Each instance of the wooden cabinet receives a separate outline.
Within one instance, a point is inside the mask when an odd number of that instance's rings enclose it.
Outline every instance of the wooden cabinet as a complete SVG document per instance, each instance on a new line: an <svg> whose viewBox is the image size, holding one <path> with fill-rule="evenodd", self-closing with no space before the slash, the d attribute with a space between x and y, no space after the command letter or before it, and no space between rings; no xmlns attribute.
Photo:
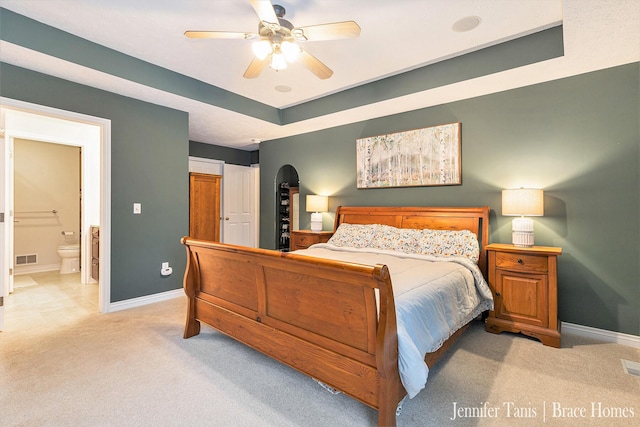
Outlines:
<svg viewBox="0 0 640 427"><path fill-rule="evenodd" d="M190 180L189 215L189 236L192 238L213 241L217 242L220 241L220 227L221 223L220 210L221 176L193 172L189 174Z"/></svg>
<svg viewBox="0 0 640 427"><path fill-rule="evenodd" d="M290 247L292 251L294 250L305 249L314 244L319 243L325 243L329 240L333 233L332 231L322 231L316 232L308 230L297 230L291 232L291 245Z"/></svg>
<svg viewBox="0 0 640 427"><path fill-rule="evenodd" d="M499 333L504 331L520 333L539 339L544 345L560 347L560 323L557 318L557 258L562 252L562 248L536 246L528 248L519 247L509 244L491 244L486 247L488 254L488 279L494 298L494 310L490 312L486 322L486 331L494 333Z"/></svg>
<svg viewBox="0 0 640 427"><path fill-rule="evenodd" d="M91 278L99 282L99 269L100 259L99 248L100 234L100 230L98 226L90 226L91 234Z"/></svg>

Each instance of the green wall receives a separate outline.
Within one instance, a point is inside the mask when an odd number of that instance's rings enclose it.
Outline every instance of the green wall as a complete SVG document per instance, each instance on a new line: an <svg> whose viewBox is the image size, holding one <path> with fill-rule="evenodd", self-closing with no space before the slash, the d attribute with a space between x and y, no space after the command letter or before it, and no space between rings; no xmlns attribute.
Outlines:
<svg viewBox="0 0 640 427"><path fill-rule="evenodd" d="M248 151L193 141L189 141L189 156L212 159L223 161L226 163L243 166L250 166L259 163L259 151Z"/></svg>
<svg viewBox="0 0 640 427"><path fill-rule="evenodd" d="M8 98L109 119L111 125L111 303L180 288L186 263L185 252L178 239L188 234L188 161L189 149L187 113L151 104L77 84L6 64L0 63L0 96ZM165 261L169 261L175 272L166 278L160 275L161 264ZM142 215L132 215L133 202L142 202Z"/></svg>
<svg viewBox="0 0 640 427"><path fill-rule="evenodd" d="M559 263L559 317L562 321L640 336L640 182L638 173L640 158L640 66L636 63L610 69L466 100L310 133L261 143L260 150L261 222L261 247L273 248L275 240L274 180L280 167L287 164L294 166L299 174L301 196L314 193L329 195L331 213L340 205L491 206L491 242L510 242L510 217L501 216L501 189L536 186L545 190L545 217L535 218L536 244L563 247ZM462 122L462 160L463 182L460 186L357 190L355 183L355 142L357 138L447 123ZM309 216L301 205L301 228L309 228ZM333 215L324 213L324 229L332 229Z"/></svg>

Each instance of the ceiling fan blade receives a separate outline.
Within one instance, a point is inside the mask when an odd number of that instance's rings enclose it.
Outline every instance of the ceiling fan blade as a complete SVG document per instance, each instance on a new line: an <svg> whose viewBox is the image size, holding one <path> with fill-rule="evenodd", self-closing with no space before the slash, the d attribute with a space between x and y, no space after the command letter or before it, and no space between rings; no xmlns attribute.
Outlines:
<svg viewBox="0 0 640 427"><path fill-rule="evenodd" d="M354 38L360 35L361 29L357 23L353 21L345 21L341 22L331 23L304 27L294 28L291 32L296 41L304 42L305 41L313 41L330 40L350 38Z"/></svg>
<svg viewBox="0 0 640 427"><path fill-rule="evenodd" d="M320 79L326 79L332 76L333 71L323 63L305 50L301 50L299 58L302 63L313 73Z"/></svg>
<svg viewBox="0 0 640 427"><path fill-rule="evenodd" d="M185 31L184 35L189 38L198 38L221 39L249 39L257 37L257 34L253 33L232 32L218 31Z"/></svg>
<svg viewBox="0 0 640 427"><path fill-rule="evenodd" d="M273 6L269 0L251 0L251 4L253 8L263 25L273 31L276 31L280 29L279 21L274 10Z"/></svg>
<svg viewBox="0 0 640 427"><path fill-rule="evenodd" d="M260 59L256 57L254 58L243 75L244 78L250 79L258 77L263 70L269 65L271 59L268 55L265 59Z"/></svg>

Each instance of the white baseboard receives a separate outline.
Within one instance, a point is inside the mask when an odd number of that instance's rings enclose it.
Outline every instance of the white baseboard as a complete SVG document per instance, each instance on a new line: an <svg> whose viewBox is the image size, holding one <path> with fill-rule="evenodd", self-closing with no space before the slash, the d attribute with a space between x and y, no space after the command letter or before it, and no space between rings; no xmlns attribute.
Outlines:
<svg viewBox="0 0 640 427"><path fill-rule="evenodd" d="M561 327L562 333L570 334L601 341L619 344L640 349L640 336L599 329L570 323L562 322Z"/></svg>
<svg viewBox="0 0 640 427"><path fill-rule="evenodd" d="M14 275L22 275L27 274L44 272L60 270L61 264L60 263L56 264L41 265L21 266L14 266Z"/></svg>
<svg viewBox="0 0 640 427"><path fill-rule="evenodd" d="M107 313L129 309L167 300L180 297L185 295L183 288L179 288L179 289L151 295L130 299L109 304L106 311Z"/></svg>

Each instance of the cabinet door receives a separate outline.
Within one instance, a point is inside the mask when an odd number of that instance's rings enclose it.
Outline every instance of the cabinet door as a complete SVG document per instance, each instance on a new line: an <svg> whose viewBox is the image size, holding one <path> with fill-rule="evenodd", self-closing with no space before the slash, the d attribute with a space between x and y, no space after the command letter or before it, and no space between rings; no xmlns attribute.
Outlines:
<svg viewBox="0 0 640 427"><path fill-rule="evenodd" d="M541 327L548 327L548 314L547 275L541 274L520 274L502 270L496 270L496 282L495 314L497 318L534 325Z"/></svg>

